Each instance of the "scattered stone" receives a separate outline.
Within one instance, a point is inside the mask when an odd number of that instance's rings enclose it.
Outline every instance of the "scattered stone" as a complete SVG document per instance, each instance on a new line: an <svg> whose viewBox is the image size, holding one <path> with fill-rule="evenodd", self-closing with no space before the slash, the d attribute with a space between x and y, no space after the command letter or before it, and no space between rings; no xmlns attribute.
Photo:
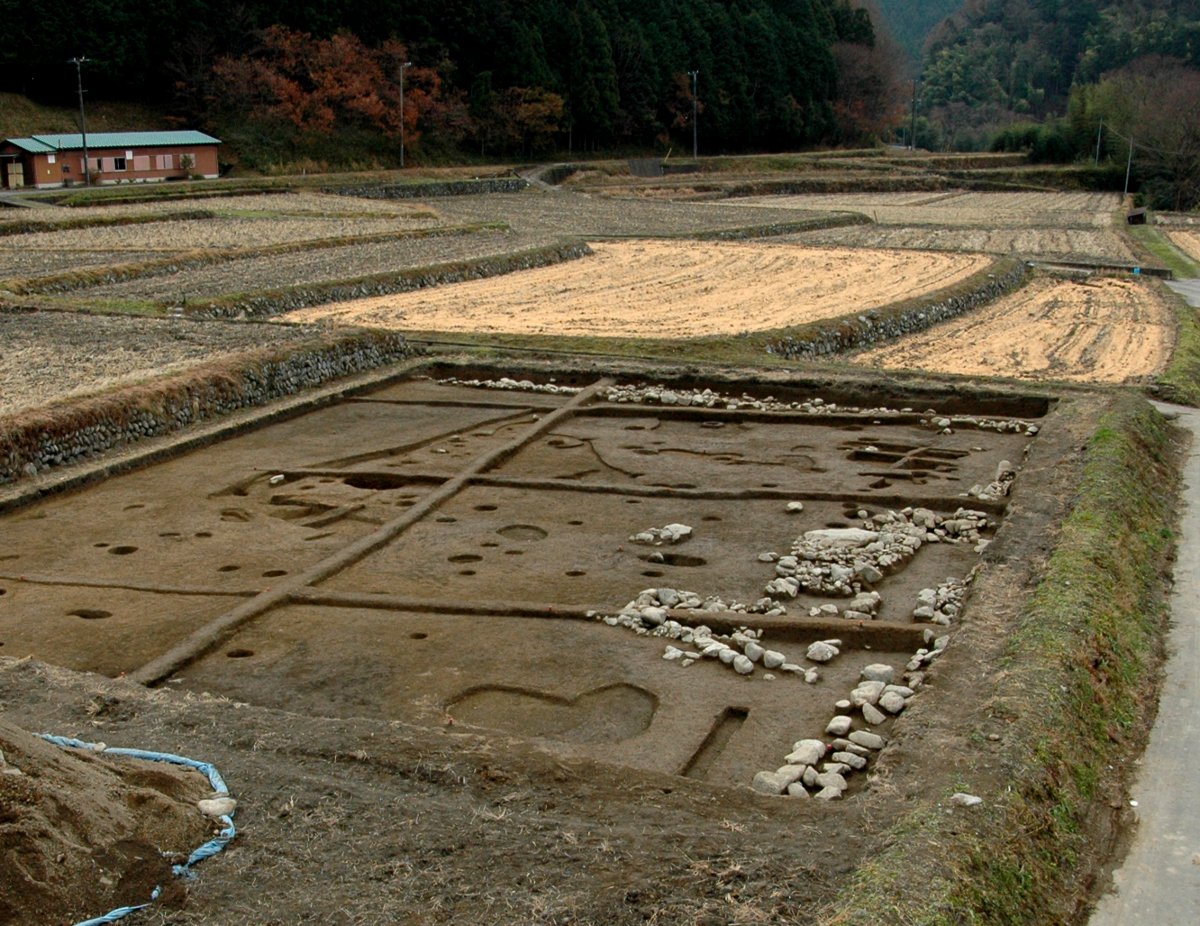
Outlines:
<svg viewBox="0 0 1200 926"><path fill-rule="evenodd" d="M762 658L765 652L764 648L755 641L749 640L743 646L743 654L752 662L759 662Z"/></svg>
<svg viewBox="0 0 1200 926"><path fill-rule="evenodd" d="M896 691L887 690L879 697L878 706L889 713L895 715L903 711L906 706L906 699Z"/></svg>
<svg viewBox="0 0 1200 926"><path fill-rule="evenodd" d="M950 798L950 802L957 805L967 807L977 806L983 803L983 799L978 796L961 792L953 794Z"/></svg>
<svg viewBox="0 0 1200 926"><path fill-rule="evenodd" d="M842 798L844 790L832 787L825 787L813 796L815 799L827 801L838 800Z"/></svg>
<svg viewBox="0 0 1200 926"><path fill-rule="evenodd" d="M731 662L734 669L739 675L747 675L753 672L754 666L752 661L742 654L736 654Z"/></svg>
<svg viewBox="0 0 1200 926"><path fill-rule="evenodd" d="M659 545L663 543L676 544L688 539L693 534L693 527L677 523L672 523L660 528L651 528L637 533L629 537L630 542L645 544Z"/></svg>
<svg viewBox="0 0 1200 926"><path fill-rule="evenodd" d="M839 751L832 754L831 758L837 762L841 763L855 770L863 770L868 764L866 758L856 753L848 751Z"/></svg>
<svg viewBox="0 0 1200 926"><path fill-rule="evenodd" d="M850 733L848 737L851 742L872 750L881 750L887 742L877 734L867 731L855 731Z"/></svg>
<svg viewBox="0 0 1200 926"><path fill-rule="evenodd" d="M770 795L780 795L785 791L790 782L785 782L778 773L770 771L760 771L753 777L752 788L756 791Z"/></svg>
<svg viewBox="0 0 1200 926"><path fill-rule="evenodd" d="M803 512L804 508L804 503L797 501L789 502L786 506L787 513L792 514Z"/></svg>
<svg viewBox="0 0 1200 926"><path fill-rule="evenodd" d="M840 651L838 648L822 641L818 641L810 645L806 653L806 658L813 662L824 663L828 662L838 655Z"/></svg>
<svg viewBox="0 0 1200 926"><path fill-rule="evenodd" d="M800 782L794 782L787 787L787 793L789 796L807 798L811 796L805 786Z"/></svg>
<svg viewBox="0 0 1200 926"><path fill-rule="evenodd" d="M850 730L852 723L852 718L845 715L836 715L826 727L826 732L835 736L845 736Z"/></svg>
<svg viewBox="0 0 1200 926"><path fill-rule="evenodd" d="M786 757L786 762L791 765L814 766L825 757L827 750L826 744L822 740L807 739L798 741L793 746L793 752Z"/></svg>
<svg viewBox="0 0 1200 926"><path fill-rule="evenodd" d="M235 799L226 796L216 798L201 800L197 802L197 806L201 813L207 816L216 817L226 816L234 812L237 803Z"/></svg>
<svg viewBox="0 0 1200 926"><path fill-rule="evenodd" d="M881 682L885 685L889 684L893 681L894 675L894 671L893 667L889 665L876 663L866 666L861 673L861 678L865 681Z"/></svg>
<svg viewBox="0 0 1200 926"><path fill-rule="evenodd" d="M864 719L873 726L881 725L886 719L886 715L871 703L864 703L862 706L862 714Z"/></svg>
<svg viewBox="0 0 1200 926"><path fill-rule="evenodd" d="M786 664L786 658L783 654L773 650L764 650L762 654L762 662L765 668L772 669L779 668Z"/></svg>

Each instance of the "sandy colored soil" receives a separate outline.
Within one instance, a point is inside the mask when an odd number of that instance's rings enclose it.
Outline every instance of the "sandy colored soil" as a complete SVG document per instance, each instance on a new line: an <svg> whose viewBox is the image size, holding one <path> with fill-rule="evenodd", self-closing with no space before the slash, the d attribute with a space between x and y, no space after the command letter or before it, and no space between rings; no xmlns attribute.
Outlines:
<svg viewBox="0 0 1200 926"><path fill-rule="evenodd" d="M1175 330L1172 309L1153 284L1110 278L1078 282L1044 278L982 310L880 348L862 352L853 359L860 364L891 369L917 369L958 374L1118 383L1154 374L1163 368L1173 349Z"/></svg>
<svg viewBox="0 0 1200 926"><path fill-rule="evenodd" d="M4 344L4 361L0 366L0 416L62 400L168 374L227 355L307 339L313 332L302 327L83 315L56 312L0 313L0 344Z"/></svg>
<svg viewBox="0 0 1200 926"><path fill-rule="evenodd" d="M327 305L289 314L287 321L348 323L401 329L573 335L682 338L788 327L874 308L950 285L987 266L989 259L980 255L917 254L895 251L852 251L765 244L638 242L595 244L595 256L553 267L414 293Z"/></svg>
<svg viewBox="0 0 1200 926"><path fill-rule="evenodd" d="M1200 231L1190 230L1185 231L1174 231L1170 232L1170 237L1173 243L1195 260L1200 261Z"/></svg>

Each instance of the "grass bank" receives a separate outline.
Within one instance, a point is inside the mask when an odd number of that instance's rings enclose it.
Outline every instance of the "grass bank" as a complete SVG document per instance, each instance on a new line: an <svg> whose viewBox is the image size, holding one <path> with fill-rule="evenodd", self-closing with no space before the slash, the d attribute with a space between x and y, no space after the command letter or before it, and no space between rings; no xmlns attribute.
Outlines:
<svg viewBox="0 0 1200 926"><path fill-rule="evenodd" d="M1163 574L1171 551L1174 474L1168 429L1162 417L1136 395L1117 397L1087 443L1079 493L1041 578L1013 628L995 680L988 714L1006 725L1002 739L988 756L997 785L977 808L951 811L948 791L923 795L890 834L889 847L859 868L837 906L819 921L825 926L951 926L1027 926L1075 922L1090 885L1079 881L1102 859L1095 837L1111 814L1105 790L1152 717L1165 609Z"/></svg>

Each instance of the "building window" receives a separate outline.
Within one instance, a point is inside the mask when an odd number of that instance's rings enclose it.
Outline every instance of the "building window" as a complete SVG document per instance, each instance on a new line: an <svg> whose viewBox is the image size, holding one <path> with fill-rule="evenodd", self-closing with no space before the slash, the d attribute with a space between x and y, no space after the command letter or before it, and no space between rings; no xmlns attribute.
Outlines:
<svg viewBox="0 0 1200 926"><path fill-rule="evenodd" d="M171 170L175 167L173 154L160 154L155 156L156 158L156 169L161 170Z"/></svg>
<svg viewBox="0 0 1200 926"><path fill-rule="evenodd" d="M127 168L127 162L125 157L113 157L113 171L125 171Z"/></svg>

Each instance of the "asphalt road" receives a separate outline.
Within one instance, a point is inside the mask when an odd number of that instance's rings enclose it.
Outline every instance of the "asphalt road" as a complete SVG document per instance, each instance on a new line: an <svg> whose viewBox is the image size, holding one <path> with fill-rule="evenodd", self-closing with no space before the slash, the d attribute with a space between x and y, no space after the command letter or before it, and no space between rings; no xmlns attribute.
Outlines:
<svg viewBox="0 0 1200 926"><path fill-rule="evenodd" d="M1139 820L1133 843L1123 865L1114 872L1114 892L1104 897L1091 918L1088 926L1192 926L1200 923L1200 626L1200 410L1155 403L1165 413L1178 415L1176 423L1192 431L1193 443L1184 467L1184 507L1181 513L1179 547L1171 605L1172 618L1168 641L1169 654L1158 716L1131 793ZM1169 284L1194 306L1200 306L1200 280L1183 280Z"/></svg>

